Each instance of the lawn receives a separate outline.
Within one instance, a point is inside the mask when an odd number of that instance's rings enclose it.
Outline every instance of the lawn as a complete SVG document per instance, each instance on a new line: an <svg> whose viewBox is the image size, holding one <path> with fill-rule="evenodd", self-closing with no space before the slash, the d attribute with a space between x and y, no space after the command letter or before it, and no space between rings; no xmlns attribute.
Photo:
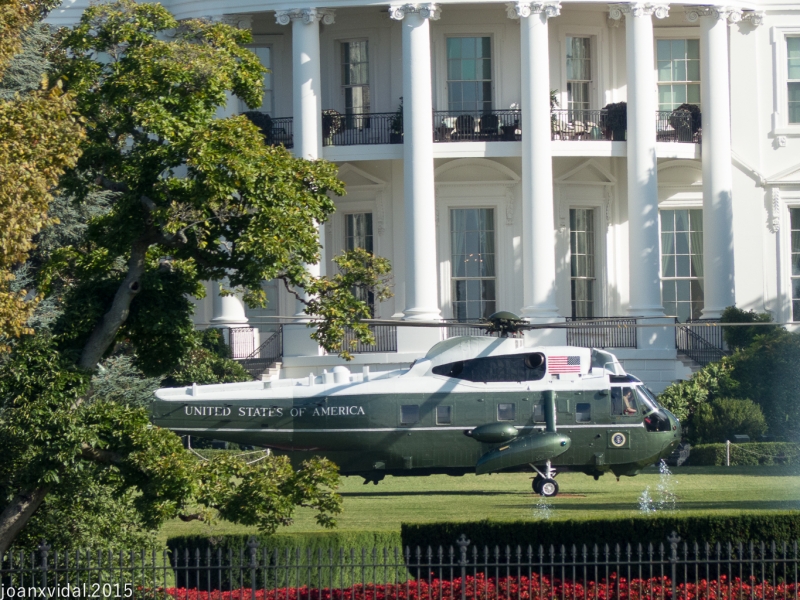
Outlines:
<svg viewBox="0 0 800 600"><path fill-rule="evenodd" d="M340 492L344 499L344 513L337 519L340 530L399 530L401 523L456 520L541 518L545 512L553 519L565 519L590 515L628 515L640 512L639 503L645 488L656 502L660 496L659 485L663 479L653 466L634 478L622 477L619 482L609 474L598 481L579 473L563 473L557 479L561 489L558 497L544 501L530 491L530 475L518 474L412 477L388 477L378 485L363 485L360 477L343 478ZM699 512L800 509L800 466L772 467L688 467L674 469L668 485L675 496L677 510ZM211 526L197 522L185 523L176 520L166 524L159 533L162 541L173 535L245 533L254 529L223 522ZM320 531L309 511L298 511L296 522L282 532Z"/></svg>

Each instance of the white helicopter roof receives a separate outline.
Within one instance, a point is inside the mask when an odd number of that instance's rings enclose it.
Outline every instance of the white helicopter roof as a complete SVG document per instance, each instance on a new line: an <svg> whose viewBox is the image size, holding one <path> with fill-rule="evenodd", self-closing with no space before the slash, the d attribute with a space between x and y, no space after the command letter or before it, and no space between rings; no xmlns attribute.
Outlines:
<svg viewBox="0 0 800 600"><path fill-rule="evenodd" d="M446 376L433 374L433 369L438 366L476 358L521 354L540 353L545 356L548 364L546 376L542 380L525 383L527 388L574 387L598 388L605 387L609 375L626 375L615 355L603 350L569 346L526 347L522 338L495 338L483 336L461 336L442 341L431 348L425 357L417 360L410 368L384 372L351 373L346 366L338 366L319 375L311 374L304 378L207 385L159 389L155 395L162 400L178 401L205 400L231 398L245 399L292 398L333 394L372 394L398 391L399 377L403 380L402 391L408 393L438 392L444 384L450 391L467 390L476 386L486 386L486 383L453 380ZM501 387L516 387L522 383L488 384ZM570 367L569 372L555 367L559 362Z"/></svg>

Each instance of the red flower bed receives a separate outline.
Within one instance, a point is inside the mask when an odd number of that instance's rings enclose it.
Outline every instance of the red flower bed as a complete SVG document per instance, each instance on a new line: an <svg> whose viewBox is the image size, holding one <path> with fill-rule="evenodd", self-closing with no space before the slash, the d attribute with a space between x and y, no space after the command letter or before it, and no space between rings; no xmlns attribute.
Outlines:
<svg viewBox="0 0 800 600"><path fill-rule="evenodd" d="M718 580L681 584L677 587L677 596L673 599L671 581L667 578L633 579L629 581L614 574L607 580L583 582L552 579L535 575L495 579L480 575L466 577L466 597L470 600L657 600L742 600L754 598L760 600L800 600L800 586L794 584L757 582L753 577L744 581L737 578L729 581L724 575ZM254 597L258 600L461 600L461 578L452 581L435 579L386 585L360 584L342 589L317 589L305 587L257 590ZM152 597L157 598L184 600L248 600L252 598L252 590L248 588L227 592L207 592L183 588L168 588Z"/></svg>

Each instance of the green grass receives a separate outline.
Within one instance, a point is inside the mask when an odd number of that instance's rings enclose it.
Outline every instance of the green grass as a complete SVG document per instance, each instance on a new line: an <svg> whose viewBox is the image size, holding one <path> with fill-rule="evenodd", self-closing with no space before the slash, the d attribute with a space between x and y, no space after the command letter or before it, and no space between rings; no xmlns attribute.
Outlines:
<svg viewBox="0 0 800 600"><path fill-rule="evenodd" d="M541 499L531 493L529 474L496 474L479 476L388 477L378 485L363 485L360 477L343 478L340 492L344 499L344 512L338 519L338 529L372 531L399 530L401 523L491 519L506 520L536 518L535 508ZM800 469L796 466L749 467L688 467L673 469L673 490L677 497L678 511L705 512L800 509ZM654 467L633 478L622 477L619 482L609 474L598 481L579 473L565 473L558 476L560 495L548 501L553 520L597 516L630 515L639 511L638 502L643 491L649 486L651 495L656 496L660 475ZM224 522L211 526L200 523L184 523L176 520L166 524L159 533L162 541L173 535L246 533L255 529ZM310 511L300 510L293 526L283 529L282 533L320 531Z"/></svg>

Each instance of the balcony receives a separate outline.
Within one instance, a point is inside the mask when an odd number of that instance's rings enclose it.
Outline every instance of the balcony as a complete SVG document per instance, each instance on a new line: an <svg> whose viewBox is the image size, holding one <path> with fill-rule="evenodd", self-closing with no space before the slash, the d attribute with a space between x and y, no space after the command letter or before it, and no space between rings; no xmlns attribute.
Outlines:
<svg viewBox="0 0 800 600"><path fill-rule="evenodd" d="M520 111L505 110L476 113L433 111L433 141L438 144L465 142L519 142L522 135L520 125L522 117ZM356 115L343 115L333 111L324 111L322 120L323 128L323 146L332 147L396 144L403 144L402 119L395 113L372 113ZM555 141L625 141L627 134L625 126L614 126L605 110L553 109L551 113L551 138ZM692 121L692 115L687 111L658 111L655 116L657 142L666 142L695 144L701 142L701 130ZM266 126L261 125L268 144L293 148L292 117L269 119Z"/></svg>

